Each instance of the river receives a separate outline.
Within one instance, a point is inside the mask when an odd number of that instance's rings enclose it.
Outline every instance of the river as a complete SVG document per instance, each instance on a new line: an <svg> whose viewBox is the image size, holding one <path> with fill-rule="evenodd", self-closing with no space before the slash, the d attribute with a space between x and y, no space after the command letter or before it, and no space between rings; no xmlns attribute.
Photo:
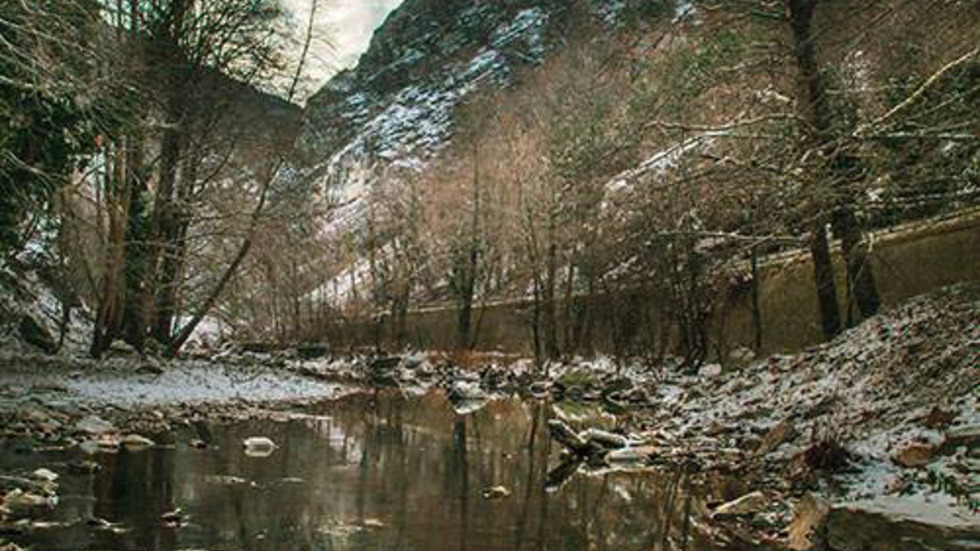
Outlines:
<svg viewBox="0 0 980 551"><path fill-rule="evenodd" d="M559 446L550 440L546 425L558 407L543 401L497 400L470 414L458 415L442 392L414 395L392 390L357 392L298 412L235 423L195 423L166 434L148 435L163 445L143 451L93 455L100 468L95 474L80 474L69 466L85 459L80 449L19 454L9 447L0 450L0 471L24 474L43 466L59 474L58 504L10 539L43 551L118 550L252 550L257 551L368 550L426 551L585 550L731 549L705 519L706 503L738 496L738 484L731 481L697 482L685 472L648 470L577 474L561 485L547 475L559 462ZM244 452L243 439L258 436L271 438L279 447L270 455L261 458ZM589 418L590 424L622 425L630 420L600 413ZM203 450L189 444L196 439L208 443Z"/></svg>

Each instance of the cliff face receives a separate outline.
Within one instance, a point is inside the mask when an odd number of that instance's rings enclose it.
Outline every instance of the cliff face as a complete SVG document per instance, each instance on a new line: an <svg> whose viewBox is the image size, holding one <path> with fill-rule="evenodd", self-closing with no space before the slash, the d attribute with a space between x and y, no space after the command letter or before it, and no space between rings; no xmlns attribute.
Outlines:
<svg viewBox="0 0 980 551"><path fill-rule="evenodd" d="M552 52L560 48L579 19L586 18L612 26L623 9L623 1L603 0L406 0L375 33L370 47L355 68L340 73L309 100L299 144L305 164L304 173L335 200L350 206L357 203L366 175L378 166L423 167L452 137L456 110L467 96L484 87L507 86L517 70L541 63Z"/></svg>

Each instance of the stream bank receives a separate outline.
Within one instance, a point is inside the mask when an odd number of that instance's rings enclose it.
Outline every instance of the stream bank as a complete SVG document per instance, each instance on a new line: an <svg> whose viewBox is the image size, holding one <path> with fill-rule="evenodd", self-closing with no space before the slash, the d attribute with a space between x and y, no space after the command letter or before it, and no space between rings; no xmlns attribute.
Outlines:
<svg viewBox="0 0 980 551"><path fill-rule="evenodd" d="M980 375L980 285L962 285L913 300L876 317L827 344L790 356L773 356L736 370L707 365L694 375L672 367L597 360L576 360L550 366L546 378L530 362L503 355L485 357L470 369L463 369L447 355L413 354L382 358L330 358L321 350L227 352L205 359L164 362L119 349L105 362L12 353L1 355L0 416L5 449L28 456L81 450L95 455L138 446L158 446L159 436L206 424L234 424L256 419L282 423L303 418L319 403L341 403L349 396L382 387L405 397L445 396L450 415L464 420L509 403L546 404L549 412L541 424L558 421L585 439L603 434L604 447L584 458L576 450L552 451L543 488L560 493L576 481L625 472L679 472L687 485L710 485L712 480L739 480L738 491L699 492L700 520L719 532L717 538L753 549L768 547L850 549L975 549L980 537L977 509L980 423L977 404ZM27 500L44 498L42 486L8 484L3 487L6 519Z"/></svg>

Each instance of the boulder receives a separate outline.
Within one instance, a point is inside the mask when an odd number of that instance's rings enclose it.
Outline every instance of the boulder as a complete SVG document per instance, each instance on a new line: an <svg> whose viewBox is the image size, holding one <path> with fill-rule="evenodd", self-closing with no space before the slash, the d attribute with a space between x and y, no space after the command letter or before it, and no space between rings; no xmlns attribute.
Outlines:
<svg viewBox="0 0 980 551"><path fill-rule="evenodd" d="M893 462L904 467L911 468L917 468L926 466L934 460L939 450L938 446L930 444L917 442L908 445L902 449L892 457Z"/></svg>
<svg viewBox="0 0 980 551"><path fill-rule="evenodd" d="M829 504L813 494L808 494L796 505L793 520L788 529L787 545L790 549L801 551L815 549L817 545L817 535L825 521L830 510Z"/></svg>
<svg viewBox="0 0 980 551"><path fill-rule="evenodd" d="M953 510L941 504L901 497L885 496L871 500L835 506L828 513L823 532L827 547L836 551L957 551L976 550L980 539L980 527L974 514Z"/></svg>

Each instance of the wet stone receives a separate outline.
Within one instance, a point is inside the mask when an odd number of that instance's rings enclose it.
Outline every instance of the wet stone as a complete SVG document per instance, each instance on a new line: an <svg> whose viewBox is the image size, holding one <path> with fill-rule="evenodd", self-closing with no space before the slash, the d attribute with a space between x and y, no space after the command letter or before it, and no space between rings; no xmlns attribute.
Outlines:
<svg viewBox="0 0 980 551"><path fill-rule="evenodd" d="M893 461L897 464L909 468L917 468L926 466L934 460L938 450L938 446L924 443L913 443L904 447L903 449L893 456Z"/></svg>
<svg viewBox="0 0 980 551"><path fill-rule="evenodd" d="M142 451L153 447L157 444L155 442L147 438L137 434L128 434L121 440L121 444L127 451Z"/></svg>
<svg viewBox="0 0 980 551"><path fill-rule="evenodd" d="M75 427L78 431L96 435L112 432L116 430L115 426L111 423L97 416L91 415L83 418L76 423Z"/></svg>
<svg viewBox="0 0 980 551"><path fill-rule="evenodd" d="M262 458L271 456L278 447L269 437L248 437L243 442L244 454L250 457Z"/></svg>

